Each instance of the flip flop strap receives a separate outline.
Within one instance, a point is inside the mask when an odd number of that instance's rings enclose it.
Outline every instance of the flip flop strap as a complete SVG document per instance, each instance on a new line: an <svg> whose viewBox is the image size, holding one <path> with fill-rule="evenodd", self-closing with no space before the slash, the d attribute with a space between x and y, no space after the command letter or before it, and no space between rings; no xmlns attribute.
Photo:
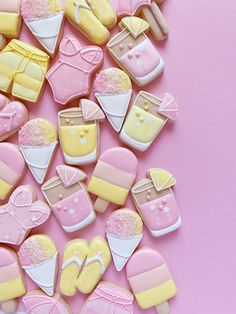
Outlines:
<svg viewBox="0 0 236 314"><path fill-rule="evenodd" d="M74 3L75 7L76 7L75 11L75 15L74 17L77 24L79 24L80 23L79 12L81 8L82 8L86 9L91 10L91 9L88 4L84 3L85 4L79 3L75 0Z"/></svg>
<svg viewBox="0 0 236 314"><path fill-rule="evenodd" d="M99 262L99 263L101 267L101 273L103 274L105 271L106 270L103 259L101 257L101 253L98 253L100 254L94 256L90 258L87 258L86 263L85 261L85 266L87 266L92 263L95 262Z"/></svg>
<svg viewBox="0 0 236 314"><path fill-rule="evenodd" d="M63 270L67 267L74 263L76 263L79 268L81 268L83 263L83 261L79 258L76 256L72 256L72 257L62 264L62 270Z"/></svg>

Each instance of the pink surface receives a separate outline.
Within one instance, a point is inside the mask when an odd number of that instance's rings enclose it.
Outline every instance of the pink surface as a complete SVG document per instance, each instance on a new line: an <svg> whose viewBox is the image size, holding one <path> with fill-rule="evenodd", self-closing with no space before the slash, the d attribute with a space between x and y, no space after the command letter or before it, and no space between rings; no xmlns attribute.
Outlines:
<svg viewBox="0 0 236 314"><path fill-rule="evenodd" d="M235 187L236 165L235 159L236 147L236 135L235 124L236 108L235 104L236 92L235 80L236 74L236 60L235 56L236 38L235 0L222 1L190 0L166 0L162 7L171 29L170 38L158 47L159 51L166 63L164 75L146 88L150 92L159 94L170 91L178 101L180 112L175 125L168 125L146 153L138 153L139 163L138 180L145 177L147 168L158 167L170 170L177 180L175 191L178 204L183 220L183 224L180 230L156 240L145 230L142 245L158 249L166 259L177 285L178 295L170 302L172 314L234 314L236 306L235 289L236 252L235 248L236 230ZM98 234L104 235L105 222L111 211L99 215L95 223L82 231L71 234L64 233L53 215L46 224L36 231L46 232L53 238L60 249L60 259L62 255L62 250L67 241L77 236L89 239ZM30 118L41 116L56 123L57 117L56 112L63 107L54 103L48 84L40 103L30 105ZM117 134L106 120L101 126L101 151L120 144ZM128 286L124 270L119 274L112 263L103 278L109 280L124 287ZM74 298L67 298L73 307L73 313L77 314L85 297L78 292ZM62 156L59 148L47 178L55 176L55 166L62 163ZM77 30L67 24L65 33L77 36L83 44L87 43ZM32 35L24 26L21 38L38 46ZM31 183L39 187L28 170L23 183ZM105 62L103 67L116 65L105 51ZM135 314L154 314L155 310L142 311L135 304ZM27 279L29 290L36 287L31 280ZM134 208L130 195L126 206ZM93 167L82 167L91 175ZM138 92L136 87L132 102ZM43 198L39 192L38 197ZM24 309L21 303L20 309Z"/></svg>

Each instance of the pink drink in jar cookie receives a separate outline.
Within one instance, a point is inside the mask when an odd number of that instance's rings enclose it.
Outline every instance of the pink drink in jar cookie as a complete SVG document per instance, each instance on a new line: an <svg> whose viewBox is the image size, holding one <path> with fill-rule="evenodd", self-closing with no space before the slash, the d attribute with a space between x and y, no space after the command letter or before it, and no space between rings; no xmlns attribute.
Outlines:
<svg viewBox="0 0 236 314"><path fill-rule="evenodd" d="M32 33L48 53L53 57L58 47L59 42L63 28L64 17L64 13L62 4L61 0L22 0L21 7L21 13L23 17L24 21Z"/></svg>
<svg viewBox="0 0 236 314"><path fill-rule="evenodd" d="M166 234L176 230L181 226L181 219L178 208L176 200L173 192L171 188L175 185L176 182L174 177L167 171L162 169L155 168L148 170L148 174L149 178L142 180L134 185L131 192L135 203L138 210L145 224L153 236L159 237Z"/></svg>
<svg viewBox="0 0 236 314"><path fill-rule="evenodd" d="M117 205L123 205L127 198L129 192L135 180L138 168L138 164L136 156L129 150L125 148L119 147L115 147L117 148L112 148L104 152L100 157L94 170L93 175L89 183L88 187L88 191L93 194L97 195L97 199L94 206L96 210L100 212L104 212L107 208L109 203L113 203Z"/></svg>
<svg viewBox="0 0 236 314"><path fill-rule="evenodd" d="M46 76L47 79L52 89L54 100L59 103L64 105L76 99L89 94L92 75L101 65L103 61L103 52L101 48L94 46L81 47L80 43L73 35L67 35L62 40L60 46L60 56L56 63L51 67Z"/></svg>
<svg viewBox="0 0 236 314"><path fill-rule="evenodd" d="M14 188L20 181L25 174L26 166L24 159L17 146L13 144L9 143L0 143L0 200L5 200Z"/></svg>
<svg viewBox="0 0 236 314"><path fill-rule="evenodd" d="M102 314L100 313L107 314L133 314L133 296L131 292L118 286L108 282L101 282L87 300L84 305L81 312L78 314Z"/></svg>
<svg viewBox="0 0 236 314"><path fill-rule="evenodd" d="M21 17L20 12L21 0L13 0L7 1L4 0L0 1L0 33L9 38L17 38L19 34L21 25Z"/></svg>
<svg viewBox="0 0 236 314"><path fill-rule="evenodd" d="M164 97L160 98L153 95L142 90L137 96L135 101L128 114L120 134L120 138L123 142L132 147L140 151L144 151L148 149L168 121L173 122L177 119L178 112L178 108L177 103L173 96L169 93L165 93Z"/></svg>
<svg viewBox="0 0 236 314"><path fill-rule="evenodd" d="M80 108L75 107L63 110L58 113L59 130L59 134L60 142L65 161L67 164L74 165L80 165L89 164L96 161L98 157L99 153L100 145L100 129L99 122L104 120L105 118L104 114L97 104L91 101L83 98L80 102Z"/></svg>
<svg viewBox="0 0 236 314"><path fill-rule="evenodd" d="M21 265L27 274L44 292L50 296L54 295L55 286L57 277L58 263L58 252L56 247L53 241L47 236L38 234L39 235L34 235L26 239L21 246L18 254Z"/></svg>
<svg viewBox="0 0 236 314"><path fill-rule="evenodd" d="M25 294L26 290L25 282L22 269L21 268L17 256L13 250L9 248L4 246L0 246L0 305L4 313L12 313L16 311L18 305L17 298Z"/></svg>
<svg viewBox="0 0 236 314"><path fill-rule="evenodd" d="M45 197L53 210L55 215L66 232L73 232L81 229L93 222L96 218L92 202L88 193L86 187L82 182L87 177L85 173L77 168L62 165L57 167L58 176L55 177L46 182L42 187L42 191Z"/></svg>
<svg viewBox="0 0 236 314"><path fill-rule="evenodd" d="M113 58L119 65L131 78L136 84L142 86L146 85L152 81L161 74L164 69L164 63L158 52L145 33L149 28L149 24L145 21L137 17L126 17L121 20L120 26L123 28L121 32L116 35L108 42L107 46L109 52Z"/></svg>

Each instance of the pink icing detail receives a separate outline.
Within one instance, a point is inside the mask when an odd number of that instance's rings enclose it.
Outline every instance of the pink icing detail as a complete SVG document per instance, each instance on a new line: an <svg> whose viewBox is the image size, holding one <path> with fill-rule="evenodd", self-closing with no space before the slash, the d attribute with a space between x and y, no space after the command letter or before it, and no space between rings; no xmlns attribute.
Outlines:
<svg viewBox="0 0 236 314"><path fill-rule="evenodd" d="M15 263L16 261L16 256L14 256L12 252L8 249L4 247L0 247L0 267L5 267Z"/></svg>
<svg viewBox="0 0 236 314"><path fill-rule="evenodd" d="M1 161L0 162L0 179L7 183L8 184L12 186L14 186L16 182L20 179L20 174L19 174L14 171Z"/></svg>
<svg viewBox="0 0 236 314"><path fill-rule="evenodd" d="M21 276L21 274L18 263L16 262L9 265L2 267L0 267L0 283L6 282L17 278L20 276ZM1 255L0 257L1 259Z"/></svg>
<svg viewBox="0 0 236 314"><path fill-rule="evenodd" d="M15 13L19 14L20 12L20 10L21 0L12 0L10 1L0 1L0 12L6 12Z"/></svg>
<svg viewBox="0 0 236 314"><path fill-rule="evenodd" d="M147 37L146 39L122 56L121 55L120 61L134 77L141 78L147 75L157 68L157 67L160 63L160 56L159 54L151 42ZM136 53L139 53L139 57L137 57ZM131 60L129 56L132 54L132 58Z"/></svg>
<svg viewBox="0 0 236 314"><path fill-rule="evenodd" d="M160 253L153 249L149 248L142 248L134 253L129 260L127 264L126 271L128 279L129 278L133 277L151 270L155 268L160 266L165 263L165 259L162 257Z"/></svg>
<svg viewBox="0 0 236 314"><path fill-rule="evenodd" d="M33 202L33 195L31 189L27 186L20 186L13 192L10 198L8 203L0 207L0 242L13 244L20 245L27 235L31 229L40 225L44 223L48 218L50 214L50 209L45 203L41 202Z"/></svg>
<svg viewBox="0 0 236 314"><path fill-rule="evenodd" d="M80 42L72 35L68 35L63 38L60 47L60 55L59 59L51 68L47 73L46 77L52 89L55 101L62 104L65 104L77 98L88 94L92 75L102 63L103 59L103 53L102 49L96 46L89 46L81 48Z"/></svg>
<svg viewBox="0 0 236 314"><path fill-rule="evenodd" d="M10 100L5 96L1 94L0 95L0 110L2 110L4 106L10 102Z"/></svg>
<svg viewBox="0 0 236 314"><path fill-rule="evenodd" d="M153 231L158 231L166 228L171 226L175 224L179 218L179 212L177 204L173 193L170 192L170 194L164 196L143 204L139 206L140 208L140 213L144 221L144 222L149 229ZM165 198L166 202L164 206L162 202Z"/></svg>
<svg viewBox="0 0 236 314"><path fill-rule="evenodd" d="M117 13L119 17L129 15L135 15L135 14L141 6L150 6L151 2L151 0L119 0L118 2Z"/></svg>
<svg viewBox="0 0 236 314"><path fill-rule="evenodd" d="M80 105L82 110L83 118L85 121L104 120L105 118L105 116L103 112L98 105L94 102L90 100L85 99L81 99L80 101Z"/></svg>
<svg viewBox="0 0 236 314"><path fill-rule="evenodd" d="M17 146L13 144L9 143L0 143L0 161L6 165L10 168L20 176L24 173L25 167L25 163L24 159L21 154Z"/></svg>
<svg viewBox="0 0 236 314"><path fill-rule="evenodd" d="M25 296L22 300L26 308L27 313L32 314L43 314L41 313L48 314L69 314L69 312L65 306L62 303L55 299L51 297L44 295L39 295L29 295Z"/></svg>
<svg viewBox="0 0 236 314"><path fill-rule="evenodd" d="M22 0L21 9L21 13L24 19L27 20L42 19L52 15L56 13L56 12L53 11L51 6L50 5L48 0ZM62 5L60 0L56 2L61 8L62 11Z"/></svg>
<svg viewBox="0 0 236 314"><path fill-rule="evenodd" d="M77 168L64 165L59 165L61 166L57 166L56 170L59 176L65 187L69 187L76 183L77 183L86 179L87 177L86 173L83 171Z"/></svg>
<svg viewBox="0 0 236 314"><path fill-rule="evenodd" d="M167 93L165 93L165 95L162 101L160 106L158 107L157 112L164 116L172 121L174 121L177 119L178 113L178 105L175 99L171 94Z"/></svg>

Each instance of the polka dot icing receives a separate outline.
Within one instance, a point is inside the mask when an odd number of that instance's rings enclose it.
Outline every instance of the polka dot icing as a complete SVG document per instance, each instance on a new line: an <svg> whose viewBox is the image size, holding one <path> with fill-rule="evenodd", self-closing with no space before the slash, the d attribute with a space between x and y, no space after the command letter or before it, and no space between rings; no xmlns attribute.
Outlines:
<svg viewBox="0 0 236 314"><path fill-rule="evenodd" d="M21 7L21 13L24 19L27 20L42 19L58 13L62 11L63 9L62 3L61 0L22 0Z"/></svg>
<svg viewBox="0 0 236 314"><path fill-rule="evenodd" d="M139 235L142 234L143 228L143 224L141 219L137 212L134 211L129 209L121 209L112 213L109 217L106 224L106 233L108 233L122 237L126 237Z"/></svg>

